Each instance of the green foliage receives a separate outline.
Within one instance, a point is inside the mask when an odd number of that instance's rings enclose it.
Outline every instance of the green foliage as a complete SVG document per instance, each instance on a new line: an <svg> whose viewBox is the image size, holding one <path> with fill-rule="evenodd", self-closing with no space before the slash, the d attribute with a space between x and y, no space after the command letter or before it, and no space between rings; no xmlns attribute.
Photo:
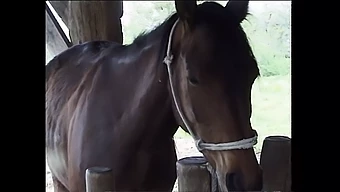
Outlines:
<svg viewBox="0 0 340 192"><path fill-rule="evenodd" d="M276 2L272 1L266 2L262 2L250 1L250 10L251 14L242 24L248 36L251 45L258 62L260 70L262 76L266 76L285 75L290 74L290 54L291 50L290 46L291 42L291 29L290 18L291 4L289 1L283 2ZM123 23L124 43L128 44L132 42L134 38L144 31L149 31L158 25L167 18L170 14L175 12L175 5L173 1L124 1L124 14L122 19ZM226 2L218 2L219 3L225 6ZM198 2L202 3L203 1Z"/></svg>
<svg viewBox="0 0 340 192"><path fill-rule="evenodd" d="M290 65L291 61L290 56L291 48L291 31L290 14L291 6L290 2L268 2L268 4L263 4L263 10L256 11L245 20L242 25L248 36L251 45L258 62L261 74L263 76L285 75L290 74ZM258 4L262 2L255 2Z"/></svg>

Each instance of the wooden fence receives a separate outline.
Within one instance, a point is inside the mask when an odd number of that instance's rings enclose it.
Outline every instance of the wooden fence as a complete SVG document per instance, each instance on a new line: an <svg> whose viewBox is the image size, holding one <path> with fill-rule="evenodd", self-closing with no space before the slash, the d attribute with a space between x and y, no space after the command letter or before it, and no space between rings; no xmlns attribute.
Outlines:
<svg viewBox="0 0 340 192"><path fill-rule="evenodd" d="M264 140L260 158L260 164L263 170L263 187L262 191L282 191L287 192L291 191L291 138L284 136L269 136ZM183 158L177 161L178 191L181 192L195 191L210 192L217 192L217 180L206 159L202 156L195 156ZM113 191L112 177L112 170L108 168L94 167L86 170L86 192L98 192Z"/></svg>

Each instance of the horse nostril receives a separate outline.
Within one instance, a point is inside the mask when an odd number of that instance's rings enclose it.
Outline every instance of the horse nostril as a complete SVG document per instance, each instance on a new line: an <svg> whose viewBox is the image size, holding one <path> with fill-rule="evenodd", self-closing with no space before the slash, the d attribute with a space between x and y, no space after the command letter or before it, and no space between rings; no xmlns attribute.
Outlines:
<svg viewBox="0 0 340 192"><path fill-rule="evenodd" d="M229 191L244 191L244 189L242 175L241 173L228 173L226 176L226 184Z"/></svg>

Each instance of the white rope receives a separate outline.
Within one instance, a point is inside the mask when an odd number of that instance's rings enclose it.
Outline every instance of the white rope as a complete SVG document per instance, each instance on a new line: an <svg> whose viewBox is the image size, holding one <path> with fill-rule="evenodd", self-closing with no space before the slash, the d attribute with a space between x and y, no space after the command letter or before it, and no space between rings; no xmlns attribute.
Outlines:
<svg viewBox="0 0 340 192"><path fill-rule="evenodd" d="M198 148L199 151L205 150L203 149L215 151L226 150L246 149L250 149L251 148L255 145L257 144L257 135L254 136L254 137L237 141L225 143L219 143L215 144L211 143L205 143L200 140L199 140L197 145L196 143L196 147Z"/></svg>
<svg viewBox="0 0 340 192"><path fill-rule="evenodd" d="M166 55L163 62L167 65L167 69L169 77L169 81L171 92L175 105L180 117L190 134L193 138L196 146L199 151L206 150L220 151L225 150L245 149L249 149L251 148L255 145L257 144L257 135L255 131L255 136L251 138L241 140L232 142L224 143L216 143L218 144L210 143L205 143L198 137L194 134L187 121L186 121L177 101L173 85L171 68L170 65L172 64L173 56L171 52L172 37L173 37L174 30L179 20L177 19L171 29L168 41L168 43Z"/></svg>
<svg viewBox="0 0 340 192"><path fill-rule="evenodd" d="M171 52L172 37L174 32L174 30L179 20L177 19L172 28L169 36L167 49L166 56L163 62L167 65L167 67L169 78L171 92L173 96L174 102L177 110L185 126L189 132L190 134L194 139L194 140L198 140L195 135L190 128L188 123L185 119L183 114L182 113L182 109L181 111L175 95L172 78L172 74L170 66L172 64L173 56Z"/></svg>

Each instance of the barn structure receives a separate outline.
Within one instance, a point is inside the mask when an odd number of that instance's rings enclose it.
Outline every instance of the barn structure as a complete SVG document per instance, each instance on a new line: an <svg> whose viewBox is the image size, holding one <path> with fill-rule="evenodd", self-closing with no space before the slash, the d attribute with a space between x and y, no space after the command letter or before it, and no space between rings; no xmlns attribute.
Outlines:
<svg viewBox="0 0 340 192"><path fill-rule="evenodd" d="M123 38L121 20L123 13L123 1L100 1L96 2L92 1L50 1L46 3L46 49L48 53L47 57L53 57L65 50L72 45L88 41L99 40L104 40L115 41L119 43L123 43ZM64 34L61 25L53 14L54 9L69 30L69 34ZM69 36L70 40L66 37Z"/></svg>
<svg viewBox="0 0 340 192"><path fill-rule="evenodd" d="M123 36L121 18L123 15L123 1L100 1L96 2L90 1L50 1L46 3L46 50L49 54L46 58L46 62L69 47L73 45L88 41L101 40L105 40L114 41L123 44ZM264 173L264 180L263 191L290 191L291 185L291 175L290 171L291 167L290 156L290 138L282 136L270 136L265 139L263 146L260 163L262 165ZM209 167L204 157L189 157L181 159L177 163L178 181L179 191L202 191L202 190L211 192L216 191L216 180L211 172L209 172ZM106 186L104 182L109 181L110 173L110 168L89 168L86 173L87 185L87 191L96 192L103 191ZM56 18L53 14L54 10L58 14L69 30L69 34L65 34Z"/></svg>

